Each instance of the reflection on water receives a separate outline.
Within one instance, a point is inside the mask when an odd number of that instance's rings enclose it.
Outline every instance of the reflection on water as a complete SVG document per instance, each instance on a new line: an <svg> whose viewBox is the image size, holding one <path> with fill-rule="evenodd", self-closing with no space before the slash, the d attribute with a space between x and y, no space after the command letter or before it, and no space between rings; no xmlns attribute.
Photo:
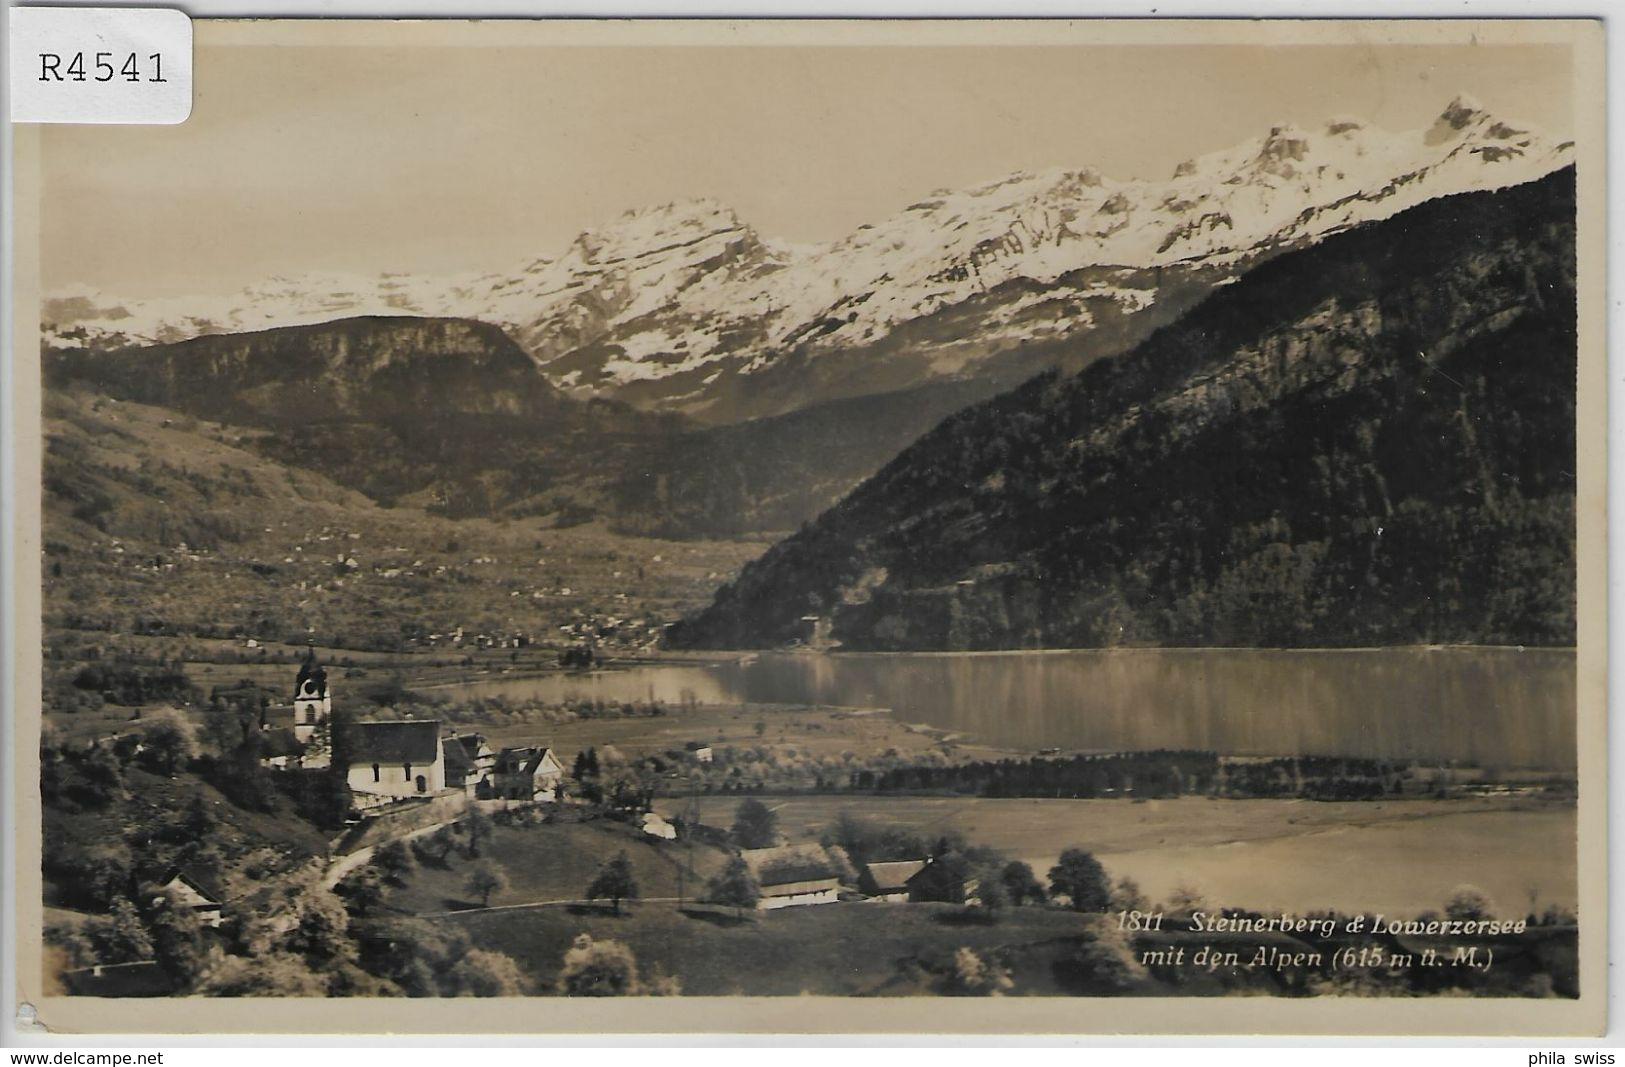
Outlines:
<svg viewBox="0 0 1625 1067"><path fill-rule="evenodd" d="M461 692L548 700L589 699L809 704L891 708L899 719L968 732L987 743L1024 749L1056 748L1094 750L1193 748L1236 754L1323 754L1452 760L1493 767L1573 768L1575 764L1575 658L1572 650L1493 648L1403 648L1358 650L1092 650L1022 653L833 654L767 653L707 665L664 665L590 674L472 683Z"/></svg>

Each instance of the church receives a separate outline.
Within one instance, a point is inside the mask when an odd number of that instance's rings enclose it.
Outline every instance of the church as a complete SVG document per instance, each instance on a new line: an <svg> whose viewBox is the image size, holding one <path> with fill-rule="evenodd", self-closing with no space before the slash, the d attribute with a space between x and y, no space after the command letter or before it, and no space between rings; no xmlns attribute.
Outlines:
<svg viewBox="0 0 1625 1067"><path fill-rule="evenodd" d="M298 673L295 686L293 731L296 739L307 744L316 732L318 726L327 723L331 716L332 704L327 679L327 672L315 659L314 649L310 649Z"/></svg>
<svg viewBox="0 0 1625 1067"><path fill-rule="evenodd" d="M401 720L358 722L352 724L348 732L349 750L348 784L354 793L388 797L434 796L446 789L441 733L439 720Z"/></svg>

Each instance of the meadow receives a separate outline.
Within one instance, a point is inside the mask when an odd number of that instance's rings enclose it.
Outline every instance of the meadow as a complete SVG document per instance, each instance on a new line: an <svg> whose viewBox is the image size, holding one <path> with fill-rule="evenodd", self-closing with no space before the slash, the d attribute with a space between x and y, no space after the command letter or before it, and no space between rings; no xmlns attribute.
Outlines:
<svg viewBox="0 0 1625 1067"><path fill-rule="evenodd" d="M931 835L949 831L1027 862L1042 875L1066 847L1083 847L1096 854L1113 877L1132 877L1152 900L1165 899L1179 887L1195 890L1215 905L1254 908L1380 910L1408 916L1441 906L1457 884L1476 884L1509 916L1554 905L1572 910L1576 903L1576 813L1572 803L1497 797L1336 802L1289 799L1021 799L847 794L764 798L791 840L814 839L843 811ZM693 802L702 821L729 823L735 799L703 796ZM656 810L675 813L688 801L657 800Z"/></svg>

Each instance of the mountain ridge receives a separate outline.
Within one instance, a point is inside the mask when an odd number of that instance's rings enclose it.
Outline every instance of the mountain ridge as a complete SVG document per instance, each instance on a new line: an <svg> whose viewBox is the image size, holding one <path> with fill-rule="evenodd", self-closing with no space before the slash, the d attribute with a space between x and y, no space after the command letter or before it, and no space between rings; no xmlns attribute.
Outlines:
<svg viewBox="0 0 1625 1067"><path fill-rule="evenodd" d="M1238 146L1187 160L1167 180L1116 180L1086 168L1019 172L962 190L940 189L882 220L823 245L799 248L765 240L723 204L703 199L637 209L583 233L557 258L530 258L512 271L445 278L314 278L268 283L210 309L205 301L134 302L82 291L61 293L46 302L48 346L107 347L118 339L150 341L344 313L451 315L504 325L558 388L725 423L865 393L954 378L982 377L1006 386L1061 359L1068 370L1130 346L1216 286L1228 284L1262 259L1447 193L1521 183L1563 166L1573 149L1498 119L1469 98L1456 98L1427 131L1386 132L1354 119L1331 119L1311 130L1282 125Z"/></svg>
<svg viewBox="0 0 1625 1067"><path fill-rule="evenodd" d="M1264 264L1135 348L1066 378L1053 373L949 417L799 534L773 548L670 636L677 646L757 648L804 642L867 650L1080 647L1144 644L1278 646L1437 643L1569 644L1573 639L1574 260L1573 169L1503 191L1445 197Z"/></svg>

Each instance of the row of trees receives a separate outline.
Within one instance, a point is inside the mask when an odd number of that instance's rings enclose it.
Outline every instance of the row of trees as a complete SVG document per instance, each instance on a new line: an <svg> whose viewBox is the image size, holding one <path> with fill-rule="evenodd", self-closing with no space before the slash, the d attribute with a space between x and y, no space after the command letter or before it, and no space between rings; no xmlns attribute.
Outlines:
<svg viewBox="0 0 1625 1067"><path fill-rule="evenodd" d="M1244 761L1224 760L1212 752L1162 751L950 763L926 763L875 770L865 769L850 773L849 788L866 792L946 791L996 797L1160 797L1192 794L1243 797L1301 796L1316 799L1364 799L1402 790L1406 765L1361 758L1306 756Z"/></svg>

